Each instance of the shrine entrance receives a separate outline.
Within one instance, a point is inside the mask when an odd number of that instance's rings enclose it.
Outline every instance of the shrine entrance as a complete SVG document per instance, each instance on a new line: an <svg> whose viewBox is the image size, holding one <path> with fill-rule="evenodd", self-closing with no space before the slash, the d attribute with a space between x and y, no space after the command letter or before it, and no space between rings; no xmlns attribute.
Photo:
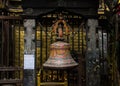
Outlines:
<svg viewBox="0 0 120 86"><path fill-rule="evenodd" d="M64 10L55 10L53 11L52 11L43 15L39 15L37 19L37 23L35 33L35 55L36 63L35 61L36 75L36 82L37 86L43 85L47 85L47 83L51 83L55 84L57 82L63 82L63 83L67 81L67 82L64 86L67 86L67 83L70 85L68 86L83 86L85 83L85 60L86 42L86 32L85 23L85 19L83 16ZM49 57L50 48L50 44L54 43L56 41L57 33L51 31L54 29L52 27L54 23L58 20L59 20L59 17L62 17L64 21L65 21L69 28L69 35L65 35L65 30L63 27L63 35L65 39L65 41L69 43L71 47L70 51L73 58L78 64L79 62L79 67L74 69L70 71L62 70L44 70L43 65L43 64ZM61 83L59 83L55 85L59 85Z"/></svg>
<svg viewBox="0 0 120 86"><path fill-rule="evenodd" d="M0 86L55 86L62 86L60 85L69 86L118 86L120 83L120 65L119 67L120 61L119 57L120 35L119 36L120 28L120 0L0 0ZM57 37L61 37L61 33L66 43L70 44L70 53L73 59L79 64L76 68L69 70L65 70L55 69L57 70L47 69L43 68L43 64L48 60L51 55L50 50L51 52L50 45L55 42ZM58 20L61 23L57 24ZM60 54L62 52L56 52ZM58 26L61 28L56 28Z"/></svg>
<svg viewBox="0 0 120 86"><path fill-rule="evenodd" d="M114 65L116 65L114 57L115 51L114 53L115 45L114 41L115 39L115 28L112 28L108 22L104 17L103 15L98 18L86 18L83 16L77 13L72 12L68 9L66 10L62 8L58 8L45 13L40 13L40 14L36 16L30 15L25 15L20 16L10 15L5 12L2 13L0 17L0 53L1 51L0 58L0 86L8 85L19 86L23 86L23 82L25 79L25 77L27 77L25 82L30 84L29 86L33 84L36 84L33 86L51 86L55 85L74 86L103 86L108 85L108 82L113 80L113 75L115 75L115 70ZM43 65L49 57L50 51L50 45L55 42L58 35L58 33L57 29L53 31L53 26L56 22L60 20L60 16L64 20L68 28L63 28L63 36L66 42L70 44L70 53L75 61L79 64L79 66L69 71L63 70L50 70L52 69L44 70ZM26 50L29 57L26 63L29 63L30 59L29 53L30 54L32 59L31 59L34 65L30 66L32 65L26 64L32 68L30 73L30 69L25 71L24 67L25 67L24 61L25 61ZM108 75L111 74L110 76Z"/></svg>

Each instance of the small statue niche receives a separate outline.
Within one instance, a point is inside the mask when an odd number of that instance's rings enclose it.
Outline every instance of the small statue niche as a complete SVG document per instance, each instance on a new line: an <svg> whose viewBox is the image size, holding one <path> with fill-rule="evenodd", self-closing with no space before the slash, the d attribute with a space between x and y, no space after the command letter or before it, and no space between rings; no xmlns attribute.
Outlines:
<svg viewBox="0 0 120 86"><path fill-rule="evenodd" d="M54 32L57 36L58 38L62 38L63 36L64 35L69 35L69 26L68 26L66 21L61 17L60 16L59 20L58 20L52 25L52 29L53 28L51 32ZM64 34L64 33L65 33L66 34Z"/></svg>

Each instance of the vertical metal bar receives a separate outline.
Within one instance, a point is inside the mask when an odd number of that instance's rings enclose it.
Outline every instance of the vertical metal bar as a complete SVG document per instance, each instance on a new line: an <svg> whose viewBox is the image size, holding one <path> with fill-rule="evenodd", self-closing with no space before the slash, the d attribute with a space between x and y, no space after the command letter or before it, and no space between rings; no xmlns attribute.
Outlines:
<svg viewBox="0 0 120 86"><path fill-rule="evenodd" d="M74 86L75 82L75 77L76 79L75 73L72 72L73 82L73 86ZM75 28L76 24L74 22L72 27L73 27L74 34L73 32L74 36L75 34ZM73 44L74 48L76 45L75 44L75 40L73 35ZM73 16L73 19L75 19L73 14L72 18ZM75 50L73 47L73 52ZM73 71L74 71L74 70L73 69Z"/></svg>
<svg viewBox="0 0 120 86"><path fill-rule="evenodd" d="M47 31L48 27L48 26L47 23L45 27L46 31L45 30L46 34L46 61L48 57L47 53L48 55L48 48L47 50L48 45L47 47L48 39L47 41L48 36L47 32L48 30ZM48 18L47 15L46 18Z"/></svg>
<svg viewBox="0 0 120 86"><path fill-rule="evenodd" d="M58 14L57 12L57 19L59 19L59 14L61 13L62 15L61 9ZM58 81L58 70L55 70L57 79ZM58 35L57 34L57 36L58 36Z"/></svg>
<svg viewBox="0 0 120 86"><path fill-rule="evenodd" d="M97 36L96 41L96 48L100 49L99 48L99 42L98 44L99 40L98 28L96 28L96 32Z"/></svg>
<svg viewBox="0 0 120 86"><path fill-rule="evenodd" d="M3 36L4 38L3 30L4 32L3 27L4 23L2 18L1 22L1 27L2 25L1 29L2 27L1 33L2 37L1 42L2 43L1 46L1 52L2 50L1 57L1 66L5 66L4 65L3 52L4 52L3 49L4 48L3 45L4 47L3 41L4 43ZM4 72L1 72L1 79L5 78L4 77ZM4 15L3 11L2 13L2 17Z"/></svg>
<svg viewBox="0 0 120 86"><path fill-rule="evenodd" d="M8 25L7 32L8 36L8 40L6 41L9 41L7 44L8 48L7 51L8 49L7 58L7 66L9 66L9 59L10 61L9 57L10 45L9 47L10 42L10 37L9 38L10 33L9 35L10 31L9 28L10 30L9 24L10 26L9 21L8 19L7 21Z"/></svg>
<svg viewBox="0 0 120 86"><path fill-rule="evenodd" d="M3 30L4 32L3 27L4 23L3 25L4 21L2 20L1 19L2 23L1 25L2 27L2 33L1 31L2 39L1 41L2 45L1 47L2 49L1 62L1 66L4 66L3 63L4 65L3 61L4 63L3 58L3 47L4 45L3 44L4 40L3 39L4 35L3 32L4 34ZM2 12L2 17L4 15ZM2 75L3 75L3 74L2 73Z"/></svg>
<svg viewBox="0 0 120 86"><path fill-rule="evenodd" d="M72 22L72 51L74 51L74 22ZM73 16L72 14L72 18L73 20Z"/></svg>
<svg viewBox="0 0 120 86"><path fill-rule="evenodd" d="M59 81L59 70L57 70L57 81Z"/></svg>
<svg viewBox="0 0 120 86"><path fill-rule="evenodd" d="M11 19L10 23L11 21L11 27L10 25L11 29L11 34L10 32L11 36L10 34L11 38L10 41L11 39L11 51L12 49L11 54L12 61L10 62L11 64L11 66L13 66L13 62L14 58L13 60L14 56L13 55L14 49L13 44L14 46L13 42L14 44L13 39L13 23L12 25L13 21Z"/></svg>
<svg viewBox="0 0 120 86"><path fill-rule="evenodd" d="M10 41L11 43L10 38L10 24L9 20L7 20L8 24L7 32L8 34L8 42L9 40L8 45L8 55L7 60L8 58L7 63L7 67L9 67L10 57ZM9 72L7 72L7 78L9 78ZM9 15L8 14L8 16L9 16Z"/></svg>
<svg viewBox="0 0 120 86"><path fill-rule="evenodd" d="M75 81L76 77L75 74L77 73L73 73L77 71L73 70L73 72L71 72L71 76L70 76L72 79L73 80L72 85L74 86L75 85Z"/></svg>
<svg viewBox="0 0 120 86"><path fill-rule="evenodd" d="M19 68L21 63L20 62L20 52L21 54L20 47L21 49L20 44L20 37L21 39L20 34L20 30L21 32L20 27L20 21L18 20L19 33L19 58L16 60L19 60L18 63ZM19 74L18 78L20 78L20 72L19 70Z"/></svg>
<svg viewBox="0 0 120 86"><path fill-rule="evenodd" d="M118 54L117 54L119 47L118 49L119 43L118 39L120 38L119 33L119 14L116 14L115 17L116 21L115 26L115 45L114 43L115 49L115 53L114 62L115 60L114 65L117 65L113 67L116 68L114 70L114 74L115 72L114 77L114 85L118 85L118 79L119 81L118 77L119 78L117 74L118 70L117 67L118 69L117 62L119 59L118 58Z"/></svg>
<svg viewBox="0 0 120 86"><path fill-rule="evenodd" d="M68 86L70 86L70 79L69 81L70 74L68 70L66 70L68 83Z"/></svg>
<svg viewBox="0 0 120 86"><path fill-rule="evenodd" d="M22 49L22 62L20 64L22 63L22 66L19 67L23 69L20 69L20 74L21 74L20 79L22 79L22 81L24 81L24 49ZM24 31L24 27L23 27L23 20L20 20L21 21L22 28L21 29L23 29L23 32L26 32ZM24 43L24 37L22 37L22 43ZM20 86L23 86L23 82L22 83L20 83ZM24 47L24 44L21 45ZM14 75L14 73L13 74ZM12 28L13 29L13 28ZM12 30L13 31L13 30ZM25 34L25 33L24 34ZM22 35L23 35L23 34ZM12 38L13 39L13 38ZM12 47L13 48L13 47ZM13 56L13 55L12 55Z"/></svg>
<svg viewBox="0 0 120 86"><path fill-rule="evenodd" d="M12 33L11 24L11 20L8 20L9 26L9 47L8 45L9 49L9 56L8 54L9 58L8 56L9 61L8 62L8 66L11 66L12 64L11 59L12 61L12 49L11 51L12 44L11 46L12 42L12 36L11 31ZM9 75L10 77L10 72Z"/></svg>
<svg viewBox="0 0 120 86"><path fill-rule="evenodd" d="M53 79L53 71L51 69L51 82ZM53 37L51 32L51 45L53 42ZM53 15L55 14L51 14L51 18L53 18Z"/></svg>
<svg viewBox="0 0 120 86"><path fill-rule="evenodd" d="M4 29L3 31L3 27L4 23L3 25L3 20L1 20L1 27L2 25L1 30L2 28L1 33L2 36L1 41L1 52L2 50L1 57L1 66L4 66L4 62L3 59L4 61L3 56L3 48L4 44L3 46L4 39L3 41L4 34L3 33ZM1 72L1 77L3 80L4 76L4 72ZM4 15L3 11L2 13L2 17Z"/></svg>
<svg viewBox="0 0 120 86"><path fill-rule="evenodd" d="M43 60L42 49L42 44L43 46L42 40L43 42L42 37L42 33L43 27L40 26L40 42L41 40L40 44L41 42L40 47L40 63L42 64L40 64L42 68L43 61L41 60ZM41 79L43 82L43 71L41 71ZM40 23L41 23L41 22L40 21Z"/></svg>
<svg viewBox="0 0 120 86"><path fill-rule="evenodd" d="M1 19L0 21L0 52L2 52L2 49L1 50L2 46L2 28ZM2 53L0 55L1 59L0 57L0 63L2 66L1 62L2 64ZM1 76L1 71L0 73L0 78Z"/></svg>
<svg viewBox="0 0 120 86"><path fill-rule="evenodd" d="M7 38L8 39L6 40L7 42L8 40L7 45L6 49L7 47L7 52L6 55L7 53L6 60L6 67L10 66L9 65L9 42L10 44L9 37L9 20L6 20L4 24L6 26L4 26L6 30ZM7 80L9 77L9 73L10 72L6 71L6 76Z"/></svg>
<svg viewBox="0 0 120 86"><path fill-rule="evenodd" d="M37 29L35 26L35 53L34 51L35 55L35 61L34 62L35 66L34 70L35 68L35 74L34 72L35 78L35 86L37 86L37 82L40 82L38 81L37 81L37 77L38 77L36 73L38 72L36 72L37 70ZM37 22L38 22L37 20L36 25L37 27ZM39 31L39 30L38 29L38 31Z"/></svg>
<svg viewBox="0 0 120 86"><path fill-rule="evenodd" d="M51 42L50 40L51 44L53 42L53 38L52 33L51 31ZM51 14L51 18L53 18L53 14Z"/></svg>
<svg viewBox="0 0 120 86"><path fill-rule="evenodd" d="M8 29L9 28L9 24L7 20L5 21L4 22L4 27L3 25L4 29L5 33L4 31L4 37L6 37L4 40L5 46L4 44L4 49L5 49L3 53L5 54L3 55L6 55L4 59L4 64L7 68L8 66L8 62L9 58L8 60L9 56L9 42L6 41L9 41L9 36L8 38L9 34ZM8 72L6 70L5 75L5 77L8 78Z"/></svg>
<svg viewBox="0 0 120 86"><path fill-rule="evenodd" d="M107 29L107 53L108 55L108 51L109 41L109 31Z"/></svg>
<svg viewBox="0 0 120 86"><path fill-rule="evenodd" d="M65 70L64 70L62 71L61 72L61 76L62 74L61 78L64 82L65 81L65 77L66 79L65 74Z"/></svg>
<svg viewBox="0 0 120 86"><path fill-rule="evenodd" d="M67 35L67 41L69 44L69 35ZM69 21L68 18L68 14L66 18L68 21ZM70 28L69 29L70 31ZM69 23L69 22L68 22L68 23Z"/></svg>
<svg viewBox="0 0 120 86"><path fill-rule="evenodd" d="M88 35L89 29L87 25L87 23L85 23L86 35L86 39L85 37L86 41L86 51L87 53L88 47L88 42L89 44L88 40L89 41ZM82 84L86 86L87 81L88 83L86 76L87 78L87 74L88 73L85 73L85 83ZM86 62L87 62L88 58L87 59L87 55L85 52L85 62ZM85 63L85 64L84 68L85 66L85 71L87 72L87 67L86 68L87 64Z"/></svg>
<svg viewBox="0 0 120 86"><path fill-rule="evenodd" d="M46 56L46 61L48 57L48 54L47 56L48 53L48 47L47 49L48 45L47 47L48 39L47 41L48 36L47 38L48 34L47 33L48 29L47 31L48 27L46 22L45 21L46 26L45 24L45 31L46 37L45 35L46 43L45 42L46 46L45 44L46 52L45 50ZM48 81L48 76L47 74L46 77L46 81ZM47 14L45 18L48 19ZM49 72L47 71L46 71L46 74Z"/></svg>
<svg viewBox="0 0 120 86"><path fill-rule="evenodd" d="M103 27L101 28L102 30L102 57L101 55L102 63L102 72L104 75L104 51L103 44L104 46L103 38L103 34L104 30L103 32ZM103 82L103 84L104 84L104 83Z"/></svg>
<svg viewBox="0 0 120 86"><path fill-rule="evenodd" d="M2 50L1 57L1 66L3 66L3 34L4 36L3 31L3 20L1 20L1 30L2 28L1 33L2 36L1 41L1 52ZM4 77L3 73L4 74L5 73L1 72L1 79L5 78ZM3 16L3 13L2 14Z"/></svg>
<svg viewBox="0 0 120 86"><path fill-rule="evenodd" d="M115 82L116 76L115 78L116 73L115 75L116 70L115 72L116 69L115 68L116 63L115 65L116 57L117 56L114 56L116 52L115 49L115 47L116 43L115 45L116 41L115 43L116 39L116 27L114 27L114 30L113 35L114 35L113 39L114 41L112 47L112 52L113 50L112 55L112 66L113 64L112 68L113 74L112 75L112 79L113 81L112 86L114 86L116 84ZM116 23L118 23L117 21Z"/></svg>
<svg viewBox="0 0 120 86"><path fill-rule="evenodd" d="M8 34L9 38L8 36L9 42L8 47L9 49L8 54L9 52L8 57L9 61L8 62L8 66L11 66L12 62L11 64L12 57L12 53L11 49L12 45L11 46L12 42L12 38L11 31L12 33L11 24L11 20L8 20L9 26L8 30L9 29L8 31L9 35Z"/></svg>
<svg viewBox="0 0 120 86"><path fill-rule="evenodd" d="M15 21L13 19L13 25L12 30L13 28L13 34L12 32L13 36L13 66L15 66L15 50L16 46L15 39ZM14 70L14 77L12 78L15 78L15 74L16 72Z"/></svg>
<svg viewBox="0 0 120 86"><path fill-rule="evenodd" d="M82 54L83 56L84 47L83 43L84 45L83 40L83 31L84 27L83 25L81 29L83 30L81 30L82 36L82 40L81 38L82 42Z"/></svg>
<svg viewBox="0 0 120 86"><path fill-rule="evenodd" d="M4 54L4 40L5 42L4 38L5 40L4 36L5 32L4 34L4 20L2 20L2 66L5 66L4 57L5 59ZM2 75L2 79L5 78L5 72L3 70Z"/></svg>
<svg viewBox="0 0 120 86"><path fill-rule="evenodd" d="M79 25L79 21L77 27L78 25L78 52L80 52L80 27L82 26ZM79 15L78 18L79 20Z"/></svg>

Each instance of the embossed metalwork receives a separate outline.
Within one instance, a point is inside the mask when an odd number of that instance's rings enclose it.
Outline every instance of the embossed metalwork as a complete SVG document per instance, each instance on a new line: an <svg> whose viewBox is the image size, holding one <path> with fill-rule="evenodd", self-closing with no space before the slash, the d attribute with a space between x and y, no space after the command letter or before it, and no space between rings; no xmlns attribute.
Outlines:
<svg viewBox="0 0 120 86"><path fill-rule="evenodd" d="M2 37L1 37L0 41L2 41L1 45L2 45L1 49L0 50L1 50L0 65L0 86L5 85L14 85L12 84L16 85L23 86L23 64L24 48L24 29L21 23L21 20L17 19L17 20L14 18L11 19L9 15L8 16L6 15L5 14L4 18L2 14L0 21L1 28L0 32Z"/></svg>
<svg viewBox="0 0 120 86"><path fill-rule="evenodd" d="M69 50L70 46L68 43L60 41L56 42L52 44L51 43L50 50L51 50L50 55L48 59L43 65L44 67L48 68L61 69L65 69L74 67L78 65L73 59L71 55L70 54Z"/></svg>

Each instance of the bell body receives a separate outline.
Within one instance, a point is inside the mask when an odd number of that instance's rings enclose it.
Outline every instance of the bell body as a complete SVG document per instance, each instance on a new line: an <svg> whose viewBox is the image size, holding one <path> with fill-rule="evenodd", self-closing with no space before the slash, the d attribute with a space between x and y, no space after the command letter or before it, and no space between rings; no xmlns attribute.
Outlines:
<svg viewBox="0 0 120 86"><path fill-rule="evenodd" d="M55 69L69 69L77 66L79 64L75 62L70 53L69 48L70 50L70 45L67 43L62 41L58 41L56 42L52 44L51 43L50 50L50 55L48 59L43 65L44 68Z"/></svg>

